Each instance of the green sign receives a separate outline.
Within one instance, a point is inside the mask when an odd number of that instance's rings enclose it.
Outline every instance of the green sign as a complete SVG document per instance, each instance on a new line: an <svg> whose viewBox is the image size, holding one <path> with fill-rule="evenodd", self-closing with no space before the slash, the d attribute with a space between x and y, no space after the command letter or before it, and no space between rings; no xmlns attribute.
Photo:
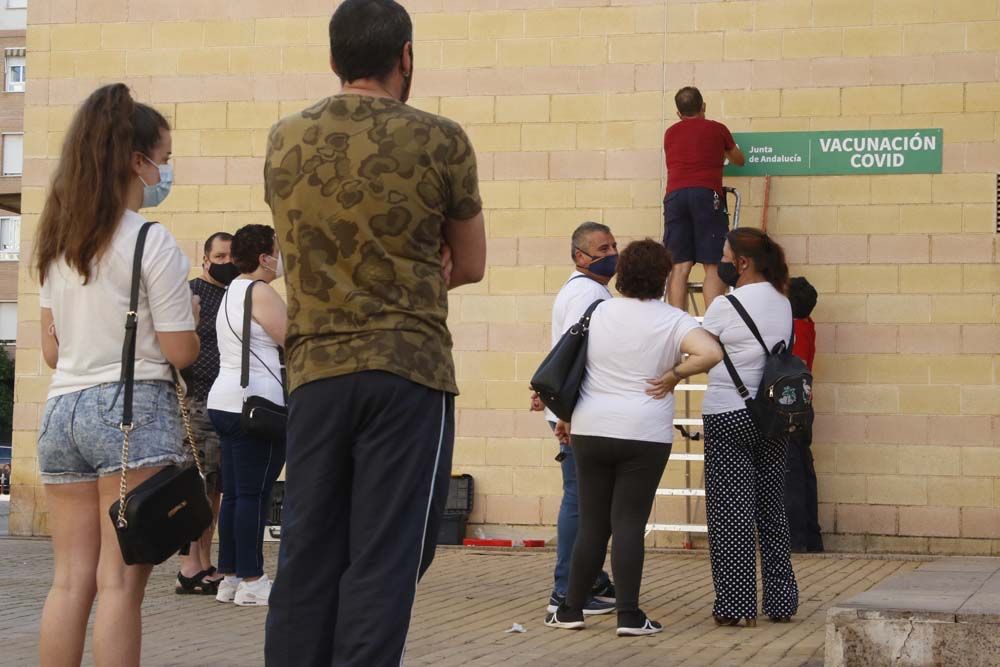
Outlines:
<svg viewBox="0 0 1000 667"><path fill-rule="evenodd" d="M746 157L746 164L742 167L727 165L724 173L729 176L803 175L940 173L942 169L942 154L943 134L941 129L908 129L904 130L864 130L850 131L734 133L734 138Z"/></svg>

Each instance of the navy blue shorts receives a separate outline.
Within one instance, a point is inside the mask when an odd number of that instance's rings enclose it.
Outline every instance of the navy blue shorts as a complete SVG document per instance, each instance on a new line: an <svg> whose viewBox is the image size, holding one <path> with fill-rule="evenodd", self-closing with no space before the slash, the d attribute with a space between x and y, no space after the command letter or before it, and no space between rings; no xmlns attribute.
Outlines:
<svg viewBox="0 0 1000 667"><path fill-rule="evenodd" d="M729 224L724 197L718 197L714 190L708 188L692 187L669 192L664 200L664 215L665 223L664 244L670 252L674 263L695 262L705 264L717 264L721 260Z"/></svg>

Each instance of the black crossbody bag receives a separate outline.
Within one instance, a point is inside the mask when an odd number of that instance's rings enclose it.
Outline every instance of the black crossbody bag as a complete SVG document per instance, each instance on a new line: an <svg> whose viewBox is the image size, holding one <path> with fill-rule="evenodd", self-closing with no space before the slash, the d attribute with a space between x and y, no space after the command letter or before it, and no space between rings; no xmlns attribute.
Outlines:
<svg viewBox="0 0 1000 667"><path fill-rule="evenodd" d="M591 316L603 299L599 299L591 304L579 321L571 326L563 335L542 362L531 379L530 386L533 391L537 392L543 404L561 420L569 422L579 397L585 374L589 327Z"/></svg>
<svg viewBox="0 0 1000 667"><path fill-rule="evenodd" d="M120 498L108 510L125 564L160 564L177 552L186 553L190 543L199 538L211 523L212 511L206 493L199 455L193 436L183 390L174 370L174 382L185 430L186 440L194 458L194 466L168 466L126 493L127 486L126 473L129 454L129 441L133 426L133 401L138 302L141 277L141 262L148 229L156 222L147 222L141 228L137 239L132 270L129 312L126 316L119 391L123 399L120 429L123 435L121 465Z"/></svg>
<svg viewBox="0 0 1000 667"><path fill-rule="evenodd" d="M241 428L247 435L270 441L285 442L287 426L287 407L256 395L245 396L240 421ZM241 342L241 369L240 386L246 391L249 384L249 364L251 352L252 291L257 281L252 281L245 292ZM278 353L280 368L280 378L275 378L281 386L284 395L286 385L285 378L283 349L278 345ZM227 308L226 313L227 323L232 331L232 327L229 323Z"/></svg>

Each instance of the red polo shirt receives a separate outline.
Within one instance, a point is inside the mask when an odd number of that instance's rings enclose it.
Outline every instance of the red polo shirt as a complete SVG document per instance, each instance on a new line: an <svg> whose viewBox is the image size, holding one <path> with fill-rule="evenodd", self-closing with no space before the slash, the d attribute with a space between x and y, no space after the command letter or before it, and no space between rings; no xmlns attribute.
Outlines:
<svg viewBox="0 0 1000 667"><path fill-rule="evenodd" d="M712 189L722 194L722 179L724 159L724 152L736 147L732 135L726 126L716 121L696 117L682 119L667 129L664 138L664 149L666 157L667 177L667 192L692 187L700 187Z"/></svg>

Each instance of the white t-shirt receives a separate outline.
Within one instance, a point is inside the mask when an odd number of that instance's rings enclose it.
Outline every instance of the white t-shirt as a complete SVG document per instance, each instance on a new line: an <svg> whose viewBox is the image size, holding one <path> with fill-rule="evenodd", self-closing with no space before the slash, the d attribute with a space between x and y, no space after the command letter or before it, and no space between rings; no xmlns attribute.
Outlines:
<svg viewBox="0 0 1000 667"><path fill-rule="evenodd" d="M765 351L726 297L717 297L706 312L703 323L705 329L719 338L751 396L755 397L762 375L765 359ZM748 284L732 292L752 318L769 349L782 340L789 344L793 325L790 302L768 282ZM741 398L723 362L710 369L708 388L703 400L702 414L716 414L740 410L746 407L745 401Z"/></svg>
<svg viewBox="0 0 1000 667"><path fill-rule="evenodd" d="M285 405L281 382L281 367L277 345L256 320L251 319L250 335L249 381L246 391L240 385L242 354L242 332L245 294L251 280L240 278L235 280L228 286L216 318L216 326L220 363L219 373L209 392L206 403L208 409L237 413L242 413L244 396L260 396L279 405Z"/></svg>
<svg viewBox="0 0 1000 667"><path fill-rule="evenodd" d="M552 312L551 342L552 348L556 345L566 331L582 317L587 309L594 301L613 298L607 287L578 271L574 271L558 293L553 305ZM559 419L550 410L546 409L545 414L546 419L551 422L555 422Z"/></svg>
<svg viewBox="0 0 1000 667"><path fill-rule="evenodd" d="M40 293L40 306L52 310L59 345L57 366L49 388L49 398L120 380L125 317L128 311L133 258L139 229L146 220L136 212L126 211L106 251L96 264L89 283L85 285L82 277L61 258L49 266ZM149 228L142 261L142 278L139 298L135 380L173 380L170 367L159 346L155 332L195 331L190 289L187 284L190 263L166 228L158 224Z"/></svg>
<svg viewBox="0 0 1000 667"><path fill-rule="evenodd" d="M681 360L680 344L684 337L698 326L697 321L686 313L661 301L618 298L599 305L591 319L588 342L586 374L572 420L572 434L597 436L657 443L671 443L673 436L674 394L658 400L647 395L648 381L659 377Z"/></svg>

